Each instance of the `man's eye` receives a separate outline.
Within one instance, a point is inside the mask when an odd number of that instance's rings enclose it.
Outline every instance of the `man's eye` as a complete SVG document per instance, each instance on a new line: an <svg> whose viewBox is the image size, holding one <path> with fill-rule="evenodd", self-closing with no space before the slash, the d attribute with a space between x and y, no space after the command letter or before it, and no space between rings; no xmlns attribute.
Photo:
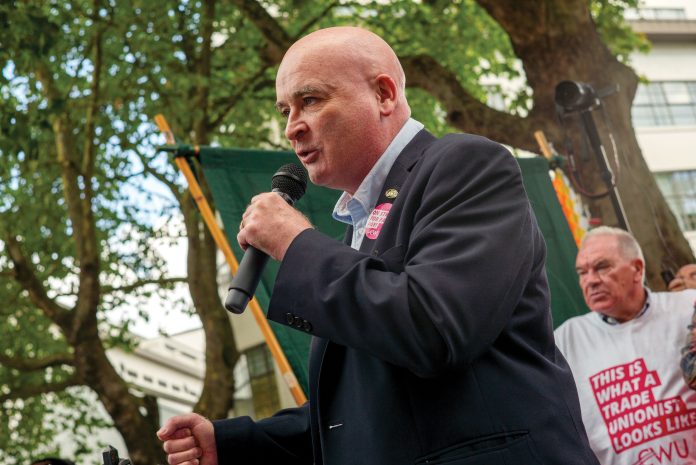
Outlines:
<svg viewBox="0 0 696 465"><path fill-rule="evenodd" d="M282 109L279 111L281 115L282 116L287 119L288 118L290 113L289 109Z"/></svg>
<svg viewBox="0 0 696 465"><path fill-rule="evenodd" d="M612 266L608 265L600 265L595 268L596 272L600 274L605 274L609 273L612 269Z"/></svg>
<svg viewBox="0 0 696 465"><path fill-rule="evenodd" d="M307 97L303 97L303 101L304 105L310 105L316 102L317 99L314 97L309 96Z"/></svg>

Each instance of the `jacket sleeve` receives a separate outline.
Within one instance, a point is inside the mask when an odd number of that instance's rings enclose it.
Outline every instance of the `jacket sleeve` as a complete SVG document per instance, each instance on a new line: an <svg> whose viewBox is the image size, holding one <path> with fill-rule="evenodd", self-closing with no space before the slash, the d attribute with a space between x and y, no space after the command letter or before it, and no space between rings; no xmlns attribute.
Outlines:
<svg viewBox="0 0 696 465"><path fill-rule="evenodd" d="M218 458L221 465L236 463L248 465L266 465L274 463L279 463L291 465L309 465L313 464L309 423L309 412L308 403L301 407L288 409L280 411L271 417L256 422L248 417L239 417L231 419L213 421Z"/></svg>
<svg viewBox="0 0 696 465"><path fill-rule="evenodd" d="M545 248L524 190L518 164L505 148L484 138L473 136L443 139L425 153L407 182L411 182L402 207L391 209L408 217L388 217L387 221L399 221L399 227L409 231L405 239L376 256L356 251L313 230L306 230L293 241L281 265L269 308L269 318L287 324L295 317L308 322L312 333L407 369L422 377L436 376L449 369L468 364L491 346L510 319L533 274L542 275ZM533 292L544 293L545 275L542 282Z"/></svg>

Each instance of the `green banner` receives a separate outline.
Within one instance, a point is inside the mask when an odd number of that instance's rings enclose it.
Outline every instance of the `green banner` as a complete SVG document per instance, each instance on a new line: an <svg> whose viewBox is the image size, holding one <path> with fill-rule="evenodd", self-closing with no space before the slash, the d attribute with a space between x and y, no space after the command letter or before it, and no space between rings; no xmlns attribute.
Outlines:
<svg viewBox="0 0 696 465"><path fill-rule="evenodd" d="M548 253L546 266L551 290L552 309L555 327L568 318L587 312L578 284L574 266L577 249L554 192L548 173L548 163L542 158L517 159L522 171L524 183L543 234L547 243ZM269 191L272 176L280 166L298 161L292 152L212 148L201 148L200 158L206 180L211 188L216 208L220 213L228 240L239 261L243 253L236 241L236 233L243 213L251 197L259 193ZM345 230L345 225L332 219L331 212L340 193L335 191L310 184L305 195L296 205L320 231L341 241ZM270 323L303 389L307 394L307 362L310 335L270 321ZM270 260L255 295L263 309L267 308L279 263Z"/></svg>

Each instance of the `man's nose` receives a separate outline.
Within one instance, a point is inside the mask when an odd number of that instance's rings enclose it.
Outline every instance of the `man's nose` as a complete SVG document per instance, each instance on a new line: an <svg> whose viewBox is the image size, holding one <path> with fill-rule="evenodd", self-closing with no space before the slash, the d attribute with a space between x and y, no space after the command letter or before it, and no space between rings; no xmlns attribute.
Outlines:
<svg viewBox="0 0 696 465"><path fill-rule="evenodd" d="M586 280L589 285L595 285L600 283L601 281L601 277L599 273L594 271L589 271L586 276L587 276Z"/></svg>
<svg viewBox="0 0 696 465"><path fill-rule="evenodd" d="M306 124L303 120L298 118L294 118L291 114L287 121L285 131L285 135L288 140L292 141L300 139L303 135L307 132L308 128Z"/></svg>
<svg viewBox="0 0 696 465"><path fill-rule="evenodd" d="M589 287L592 287L600 283L601 281L599 273L592 270L589 270L585 272L581 278L581 285Z"/></svg>

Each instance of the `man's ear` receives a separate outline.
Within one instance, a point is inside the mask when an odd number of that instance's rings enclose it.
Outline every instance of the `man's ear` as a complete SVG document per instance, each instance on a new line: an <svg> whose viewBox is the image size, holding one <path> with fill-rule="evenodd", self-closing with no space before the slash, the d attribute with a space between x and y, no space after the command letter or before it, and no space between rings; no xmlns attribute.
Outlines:
<svg viewBox="0 0 696 465"><path fill-rule="evenodd" d="M392 77L386 74L380 74L375 78L378 103L380 110L380 114L383 116L388 116L393 112L396 106L398 98L398 88L396 83Z"/></svg>
<svg viewBox="0 0 696 465"><path fill-rule="evenodd" d="M643 261L638 258L634 259L633 259L631 263L636 271L636 278L634 278L638 281L642 281L643 271L645 266Z"/></svg>

